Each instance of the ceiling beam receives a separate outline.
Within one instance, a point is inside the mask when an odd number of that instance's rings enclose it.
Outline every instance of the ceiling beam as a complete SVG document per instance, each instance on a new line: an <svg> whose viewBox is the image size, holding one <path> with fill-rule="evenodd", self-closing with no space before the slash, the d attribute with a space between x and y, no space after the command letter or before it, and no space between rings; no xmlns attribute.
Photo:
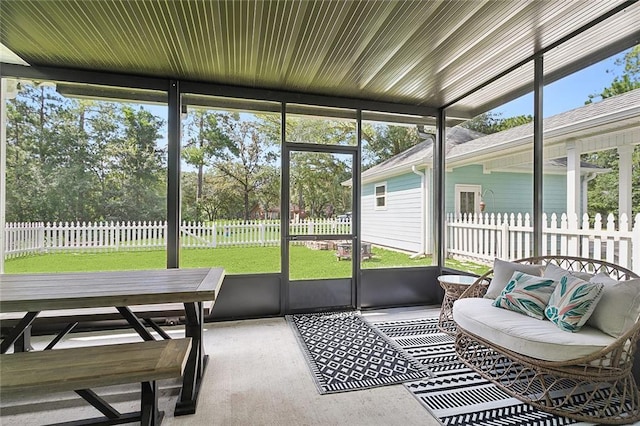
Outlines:
<svg viewBox="0 0 640 426"><path fill-rule="evenodd" d="M438 111L434 108L416 105L377 101L355 98L329 96L309 93L244 87L240 86L206 83L191 81L180 81L181 91L185 93L191 93L201 95L230 97L240 99L259 100L321 106L390 113L395 114L405 114L419 116L419 121L423 122L423 117L434 117ZM0 77L7 78L22 78L35 80L76 83L105 86L113 86L146 90L156 90L167 91L169 86L169 79L115 73L81 70L53 67L25 66L1 63L0 72Z"/></svg>

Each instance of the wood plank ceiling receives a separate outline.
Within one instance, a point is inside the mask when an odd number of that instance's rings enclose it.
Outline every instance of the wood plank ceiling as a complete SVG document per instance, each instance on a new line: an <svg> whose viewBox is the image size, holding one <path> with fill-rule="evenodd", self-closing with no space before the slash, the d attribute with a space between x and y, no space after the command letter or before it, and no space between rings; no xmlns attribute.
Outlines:
<svg viewBox="0 0 640 426"><path fill-rule="evenodd" d="M517 63L625 2L617 0L460 1L388 0L314 1L262 0L109 0L93 1L71 0L1 0L0 5L0 42L33 66L49 66L178 79L277 90L434 107L446 105ZM627 8L545 55L545 72L550 79L556 79L640 41L640 3L627 2ZM532 66L524 66L483 90L452 105L451 112L461 116L472 116L500 103L532 90Z"/></svg>

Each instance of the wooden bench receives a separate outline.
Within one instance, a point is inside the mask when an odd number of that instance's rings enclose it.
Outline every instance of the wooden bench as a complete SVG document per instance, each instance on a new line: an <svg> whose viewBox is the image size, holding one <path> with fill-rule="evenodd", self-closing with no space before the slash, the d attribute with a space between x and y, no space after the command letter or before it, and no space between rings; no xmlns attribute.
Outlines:
<svg viewBox="0 0 640 426"><path fill-rule="evenodd" d="M158 408L157 380L177 378L182 376L191 347L191 338L176 339L98 346L82 347L36 352L20 352L0 355L0 398L27 396L67 391L74 391L101 412L104 417L83 420L72 424L119 424L140 421L142 425L157 425L161 423L163 414ZM135 383L141 383L141 407L140 412L122 414L88 388Z"/></svg>

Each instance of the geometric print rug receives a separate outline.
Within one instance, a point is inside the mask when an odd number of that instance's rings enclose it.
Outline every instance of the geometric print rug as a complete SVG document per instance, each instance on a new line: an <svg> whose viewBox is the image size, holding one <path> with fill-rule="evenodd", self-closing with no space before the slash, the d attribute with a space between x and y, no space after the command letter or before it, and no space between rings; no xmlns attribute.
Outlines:
<svg viewBox="0 0 640 426"><path fill-rule="evenodd" d="M439 331L437 327L438 320L434 318L374 323L377 329L393 340L410 355L428 367L435 377L429 380L413 381L404 385L418 400L426 408L445 425L506 425L521 426L589 425L589 423L579 423L574 420L541 411L510 396L459 361L455 353L453 337Z"/></svg>
<svg viewBox="0 0 640 426"><path fill-rule="evenodd" d="M294 331L311 371L320 394L325 394L357 390L430 378L430 372L418 361L407 355L397 344L374 329L356 312L327 312L321 313L286 315L286 319Z"/></svg>

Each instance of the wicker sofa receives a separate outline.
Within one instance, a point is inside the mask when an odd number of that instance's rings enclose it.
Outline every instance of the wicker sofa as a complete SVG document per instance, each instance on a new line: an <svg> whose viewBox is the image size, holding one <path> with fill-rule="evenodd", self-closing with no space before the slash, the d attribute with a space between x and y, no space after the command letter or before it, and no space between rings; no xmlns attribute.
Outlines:
<svg viewBox="0 0 640 426"><path fill-rule="evenodd" d="M640 280L634 272L611 263L584 258L561 256L543 256L502 263L499 272L497 263L462 294L453 307L453 318L457 326L455 347L457 354L464 363L511 395L542 410L578 420L603 424L625 424L640 420L640 392L633 376L634 353L638 352L640 296ZM543 276L546 268L561 269L586 281L604 276L610 281L607 286L599 287L603 295L593 305L593 323L588 322L575 333L562 330L554 323L493 306L494 296L504 285L498 281L518 269L525 269L527 274ZM601 322L618 321L618 334ZM618 307L621 299L629 311ZM622 296L617 293L623 288L627 293Z"/></svg>

